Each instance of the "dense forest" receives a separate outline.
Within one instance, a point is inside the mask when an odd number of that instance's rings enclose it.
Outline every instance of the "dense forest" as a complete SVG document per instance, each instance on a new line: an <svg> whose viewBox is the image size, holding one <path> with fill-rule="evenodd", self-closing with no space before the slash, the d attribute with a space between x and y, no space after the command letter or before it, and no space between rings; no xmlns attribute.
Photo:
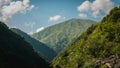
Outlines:
<svg viewBox="0 0 120 68"><path fill-rule="evenodd" d="M46 45L43 43L33 38L24 32L16 28L11 28L12 31L23 37L26 41L30 43L35 51L42 57L47 61L49 61L49 62L57 55L55 51L54 51Z"/></svg>
<svg viewBox="0 0 120 68"><path fill-rule="evenodd" d="M24 38L19 35L18 35L10 30L3 22L0 22L0 68L42 68L40 67L44 68L48 68L49 67L49 63L47 62L43 59L36 53L28 42L26 42Z"/></svg>
<svg viewBox="0 0 120 68"><path fill-rule="evenodd" d="M57 56L53 61L51 65L54 68L119 68L120 66L120 7L115 7L115 8L111 10L111 11L108 15L104 17L102 21L98 23L93 25L90 27L84 32L83 32L81 36L77 38L75 42L71 44L69 48Z"/></svg>

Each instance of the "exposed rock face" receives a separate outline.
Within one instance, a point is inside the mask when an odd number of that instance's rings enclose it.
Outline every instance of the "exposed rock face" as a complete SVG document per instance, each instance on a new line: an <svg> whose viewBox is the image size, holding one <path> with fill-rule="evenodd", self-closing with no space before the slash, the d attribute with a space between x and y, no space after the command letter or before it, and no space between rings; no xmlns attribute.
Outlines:
<svg viewBox="0 0 120 68"><path fill-rule="evenodd" d="M120 54L118 55L111 55L110 57L102 59L98 59L96 62L99 68L100 67L102 66L105 65L109 68L120 68Z"/></svg>

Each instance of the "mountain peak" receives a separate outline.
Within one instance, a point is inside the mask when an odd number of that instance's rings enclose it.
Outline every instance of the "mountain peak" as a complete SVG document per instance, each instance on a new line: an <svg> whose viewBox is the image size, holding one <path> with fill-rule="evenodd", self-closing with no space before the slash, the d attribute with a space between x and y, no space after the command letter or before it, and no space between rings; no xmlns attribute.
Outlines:
<svg viewBox="0 0 120 68"><path fill-rule="evenodd" d="M42 42L46 44L48 45L46 46L48 46L58 53L62 51L63 50L69 46L66 45L69 45L72 41L73 43L74 39L81 35L82 32L86 29L88 29L86 28L93 24L97 22L95 22L90 20L74 19L76 18L68 20L64 22L62 22L60 23L49 27L40 32L34 34L31 36Z"/></svg>

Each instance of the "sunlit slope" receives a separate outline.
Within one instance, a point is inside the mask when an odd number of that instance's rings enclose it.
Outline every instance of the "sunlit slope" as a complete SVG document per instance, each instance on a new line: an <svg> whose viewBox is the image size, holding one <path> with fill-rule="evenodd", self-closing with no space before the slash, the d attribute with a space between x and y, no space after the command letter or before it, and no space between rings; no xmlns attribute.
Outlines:
<svg viewBox="0 0 120 68"><path fill-rule="evenodd" d="M115 7L117 8L112 9L110 13L110 14L103 18L102 22L95 24L90 27L84 32L82 34L69 48L57 56L53 61L51 65L54 68L106 68L110 67L115 68L120 68L120 8Z"/></svg>
<svg viewBox="0 0 120 68"><path fill-rule="evenodd" d="M76 19L72 19L67 21L66 21L59 24L54 25L47 28L42 31L39 32L32 35L33 38L35 38L40 41L44 43L48 46L54 50L58 53L65 48L67 48L69 44L75 40L76 38L80 36L82 32L88 28L90 26L96 22L89 20Z"/></svg>

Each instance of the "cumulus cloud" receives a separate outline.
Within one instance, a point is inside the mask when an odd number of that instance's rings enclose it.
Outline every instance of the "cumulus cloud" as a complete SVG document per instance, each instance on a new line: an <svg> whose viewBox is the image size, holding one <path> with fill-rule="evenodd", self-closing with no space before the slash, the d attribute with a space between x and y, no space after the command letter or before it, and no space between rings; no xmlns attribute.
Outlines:
<svg viewBox="0 0 120 68"><path fill-rule="evenodd" d="M83 11L89 11L91 6L91 2L87 1L83 2L80 6L77 7L78 11L82 12Z"/></svg>
<svg viewBox="0 0 120 68"><path fill-rule="evenodd" d="M49 19L49 21L57 21L63 18L61 17L63 16L57 15L53 16L52 15Z"/></svg>
<svg viewBox="0 0 120 68"><path fill-rule="evenodd" d="M37 29L36 32L40 32L40 31L44 30L44 27L41 27Z"/></svg>
<svg viewBox="0 0 120 68"><path fill-rule="evenodd" d="M30 35L34 34L34 32L30 31L32 32L27 33Z"/></svg>
<svg viewBox="0 0 120 68"><path fill-rule="evenodd" d="M38 28L36 31L32 32L34 31L31 31L27 34L31 35L37 32L39 32L45 29L44 27L42 27Z"/></svg>
<svg viewBox="0 0 120 68"><path fill-rule="evenodd" d="M29 22L24 24L25 27L29 27L33 28L33 27L35 24L35 22Z"/></svg>
<svg viewBox="0 0 120 68"><path fill-rule="evenodd" d="M0 7L3 5L7 4L11 2L11 0L0 0Z"/></svg>
<svg viewBox="0 0 120 68"><path fill-rule="evenodd" d="M34 8L34 5L30 5L29 2L31 1L27 0L24 0L20 1L22 0L18 1L6 0L0 0L0 20L5 22L15 14L20 13L26 13L27 10L32 10L30 9Z"/></svg>
<svg viewBox="0 0 120 68"><path fill-rule="evenodd" d="M105 14L108 14L113 7L114 7L114 3L110 0L96 0L92 2L88 1L83 2L80 6L77 7L78 11L82 12L86 11L87 12L91 11L92 13L92 15L94 18L103 17L101 14L101 12Z"/></svg>
<svg viewBox="0 0 120 68"><path fill-rule="evenodd" d="M82 18L86 18L88 16L85 14L80 14L78 15Z"/></svg>

